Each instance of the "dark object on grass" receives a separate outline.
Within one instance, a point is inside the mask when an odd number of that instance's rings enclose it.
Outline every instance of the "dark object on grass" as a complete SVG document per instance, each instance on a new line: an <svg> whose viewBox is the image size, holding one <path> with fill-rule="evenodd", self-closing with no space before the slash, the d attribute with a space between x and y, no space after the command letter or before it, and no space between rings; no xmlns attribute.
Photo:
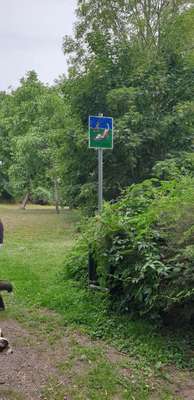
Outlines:
<svg viewBox="0 0 194 400"><path fill-rule="evenodd" d="M2 291L6 291L10 293L11 292L13 291L13 288L10 282L4 281L0 281L0 292ZM0 311L4 310L5 308L4 302L2 297L0 293Z"/></svg>
<svg viewBox="0 0 194 400"><path fill-rule="evenodd" d="M109 289L100 286L99 284L97 272L97 263L93 252L91 246L89 246L88 263L88 278L89 288L106 292L110 291L109 290Z"/></svg>
<svg viewBox="0 0 194 400"><path fill-rule="evenodd" d="M88 274L89 284L98 285L97 267L97 264L91 246L89 246L88 263Z"/></svg>
<svg viewBox="0 0 194 400"><path fill-rule="evenodd" d="M3 224L0 218L0 244L3 244L4 234L4 229Z"/></svg>
<svg viewBox="0 0 194 400"><path fill-rule="evenodd" d="M13 290L13 288L10 282L0 280L0 292L3 291L12 292ZM3 243L4 237L4 227L2 222L0 218L0 245L4 244ZM4 310L5 308L4 302L2 297L0 293L0 311Z"/></svg>
<svg viewBox="0 0 194 400"><path fill-rule="evenodd" d="M7 281L1 281L0 279L0 291L5 291L9 292L9 293L13 291L13 287L11 283Z"/></svg>

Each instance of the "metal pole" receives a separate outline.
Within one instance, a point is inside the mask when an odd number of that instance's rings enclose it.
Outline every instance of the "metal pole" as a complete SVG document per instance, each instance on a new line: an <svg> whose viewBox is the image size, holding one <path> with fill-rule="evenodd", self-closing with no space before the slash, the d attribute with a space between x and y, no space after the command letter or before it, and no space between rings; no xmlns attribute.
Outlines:
<svg viewBox="0 0 194 400"><path fill-rule="evenodd" d="M98 212L101 213L103 205L103 150L104 149L100 148L98 150Z"/></svg>

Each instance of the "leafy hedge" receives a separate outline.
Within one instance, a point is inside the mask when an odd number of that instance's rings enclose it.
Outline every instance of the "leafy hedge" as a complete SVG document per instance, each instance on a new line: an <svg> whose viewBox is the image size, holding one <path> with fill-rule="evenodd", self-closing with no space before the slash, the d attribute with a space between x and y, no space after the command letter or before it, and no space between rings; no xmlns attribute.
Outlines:
<svg viewBox="0 0 194 400"><path fill-rule="evenodd" d="M106 204L102 215L91 218L83 226L82 233L75 246L67 256L65 264L65 275L87 283L87 271L88 247L91 247L98 266L97 270L100 284L110 288L110 296L111 306L120 311L138 315L163 316L177 321L183 319L194 320L194 179L190 177L182 177L179 181L175 180L167 182L156 179L147 180L140 184L130 186L117 203L112 205Z"/></svg>

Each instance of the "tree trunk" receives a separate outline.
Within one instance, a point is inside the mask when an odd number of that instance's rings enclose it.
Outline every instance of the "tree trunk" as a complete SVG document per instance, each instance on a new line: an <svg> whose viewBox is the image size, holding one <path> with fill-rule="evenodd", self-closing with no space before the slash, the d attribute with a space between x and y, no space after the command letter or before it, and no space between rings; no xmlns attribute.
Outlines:
<svg viewBox="0 0 194 400"><path fill-rule="evenodd" d="M24 209L25 210L29 197L29 192L27 192L23 200L21 205L21 209Z"/></svg>
<svg viewBox="0 0 194 400"><path fill-rule="evenodd" d="M54 180L54 193L55 203L56 213L58 214L60 213L59 204L59 196L58 185L56 177Z"/></svg>

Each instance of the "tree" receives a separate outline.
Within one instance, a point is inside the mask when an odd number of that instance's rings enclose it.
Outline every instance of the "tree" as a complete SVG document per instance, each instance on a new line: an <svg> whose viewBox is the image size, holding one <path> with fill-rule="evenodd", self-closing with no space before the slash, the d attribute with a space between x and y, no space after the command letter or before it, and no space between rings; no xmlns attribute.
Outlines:
<svg viewBox="0 0 194 400"><path fill-rule="evenodd" d="M31 71L22 79L19 87L8 96L9 102L9 107L7 115L1 118L2 127L4 127L9 144L8 156L9 160L8 170L10 191L14 197L19 197L23 196L23 206L24 208L29 197L34 200L41 192L50 192L50 200L54 196L57 212L59 209L59 196L57 191L59 178L59 168L58 155L61 143L63 143L63 139L66 117L68 108L62 96L58 93L56 89L45 86L39 81L35 72Z"/></svg>
<svg viewBox="0 0 194 400"><path fill-rule="evenodd" d="M46 155L44 151L45 145L44 140L38 132L37 134L37 130L32 128L27 134L20 137L13 138L12 143L12 164L9 170L9 174L11 182L12 189L16 196L25 194L22 204L22 208L25 208L30 195L35 187L40 185L40 184L45 178L44 174L47 162Z"/></svg>
<svg viewBox="0 0 194 400"><path fill-rule="evenodd" d="M69 61L72 68L70 71L80 73L87 72L91 65L94 59L105 57L108 60L117 61L119 54L119 47L125 45L132 44L138 51L146 53L150 58L150 51L156 50L156 52L160 52L164 45L166 38L166 33L170 27L173 28L177 17L184 15L193 7L193 1L175 0L99 0L94 1L90 0L78 0L76 13L77 17L74 32L74 38L65 35L64 42L64 50L65 54L70 55Z"/></svg>
<svg viewBox="0 0 194 400"><path fill-rule="evenodd" d="M10 142L8 132L9 119L8 115L8 111L10 107L10 98L5 92L1 92L0 95L0 193L4 196L9 197L8 171L10 164Z"/></svg>
<svg viewBox="0 0 194 400"><path fill-rule="evenodd" d="M154 163L182 151L189 151L193 140L193 78L192 47L194 19L193 2L177 1L111 1L99 0L95 2L88 1L78 1L77 14L77 19L74 38L64 38L64 53L69 54L70 70L69 79L65 79L61 85L64 95L68 96L73 112L78 115L83 125L83 130L87 132L87 121L88 115L94 115L101 112L105 115L112 115L115 120L115 145L113 153L105 152L105 191L106 200L117 197L122 188L133 182L141 181L150 175ZM76 160L81 157L80 152L92 161L81 167L80 181L76 176L75 182L77 203L83 198L84 187L94 190L96 179L95 156L87 152L84 140L78 155L75 151L72 155Z"/></svg>

